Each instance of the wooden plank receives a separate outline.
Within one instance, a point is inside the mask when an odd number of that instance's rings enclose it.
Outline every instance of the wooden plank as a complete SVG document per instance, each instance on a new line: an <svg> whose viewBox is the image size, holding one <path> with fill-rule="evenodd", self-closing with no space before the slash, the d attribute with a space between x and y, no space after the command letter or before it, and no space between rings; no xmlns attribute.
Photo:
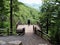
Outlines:
<svg viewBox="0 0 60 45"><path fill-rule="evenodd" d="M0 39L0 45L5 45L8 44L4 41L1 41Z"/></svg>
<svg viewBox="0 0 60 45"><path fill-rule="evenodd" d="M8 45L22 45L22 42L20 41L12 41L8 42Z"/></svg>

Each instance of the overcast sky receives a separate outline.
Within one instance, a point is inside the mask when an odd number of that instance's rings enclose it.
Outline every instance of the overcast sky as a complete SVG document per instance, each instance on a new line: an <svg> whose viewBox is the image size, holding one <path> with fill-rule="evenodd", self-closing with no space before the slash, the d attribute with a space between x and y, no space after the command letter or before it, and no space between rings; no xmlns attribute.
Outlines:
<svg viewBox="0 0 60 45"><path fill-rule="evenodd" d="M43 2L40 0L17 0L24 3L33 4L31 3L40 4Z"/></svg>
<svg viewBox="0 0 60 45"><path fill-rule="evenodd" d="M42 1L40 0L19 0L17 1L22 2L29 6L34 7L36 9L37 9L42 5Z"/></svg>

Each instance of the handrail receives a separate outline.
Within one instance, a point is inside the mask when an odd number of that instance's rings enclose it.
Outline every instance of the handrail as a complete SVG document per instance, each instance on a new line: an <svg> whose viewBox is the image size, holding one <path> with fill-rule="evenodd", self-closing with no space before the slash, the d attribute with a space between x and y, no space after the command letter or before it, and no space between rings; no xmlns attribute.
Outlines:
<svg viewBox="0 0 60 45"><path fill-rule="evenodd" d="M6 30L7 31L7 35L9 35L9 27L5 28L0 28L0 31L4 31L3 32L0 32L0 34L4 32L5 34L4 30L5 31Z"/></svg>
<svg viewBox="0 0 60 45"><path fill-rule="evenodd" d="M42 31L42 27L40 23L38 21L37 25L40 27L41 30L37 30L42 33L41 34L45 35L49 38L50 38L50 36L46 33ZM48 39L48 41L49 40L51 39Z"/></svg>

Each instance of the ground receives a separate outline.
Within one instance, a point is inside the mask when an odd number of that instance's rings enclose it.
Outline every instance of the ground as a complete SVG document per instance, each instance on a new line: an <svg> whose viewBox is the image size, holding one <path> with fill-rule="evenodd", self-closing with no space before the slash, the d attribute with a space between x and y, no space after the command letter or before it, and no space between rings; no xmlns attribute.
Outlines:
<svg viewBox="0 0 60 45"><path fill-rule="evenodd" d="M23 25L25 27L25 34L22 36L16 36L18 35L10 36L0 37L0 41L1 40L8 42L11 41L18 40L22 41L23 45L35 45L44 44L51 45L49 42L43 39L39 36L38 37L35 33L34 35L33 29L33 25ZM22 24L21 26L20 24L20 29L22 26Z"/></svg>

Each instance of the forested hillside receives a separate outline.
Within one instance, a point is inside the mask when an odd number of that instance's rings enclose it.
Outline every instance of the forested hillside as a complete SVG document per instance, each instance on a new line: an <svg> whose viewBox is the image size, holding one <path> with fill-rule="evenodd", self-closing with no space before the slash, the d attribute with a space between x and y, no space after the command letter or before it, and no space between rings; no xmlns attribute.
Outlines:
<svg viewBox="0 0 60 45"><path fill-rule="evenodd" d="M19 6L19 11L17 15L19 18L22 24L26 24L28 19L32 20L31 21L31 24L36 24L37 20L38 22L39 16L40 15L38 11L33 8L27 6L20 2L19 3L18 8Z"/></svg>
<svg viewBox="0 0 60 45"><path fill-rule="evenodd" d="M24 4L20 2L17 1L19 0L13 0L13 6L12 4L13 12L13 25L17 25L16 24L19 19L22 24L27 24L27 20L30 19L31 20L31 24L36 24L36 23L39 19L39 17L40 13L35 9L27 6ZM1 10L0 13L1 17L0 15L1 18L0 21L1 19L0 23L0 27L7 27L10 25L10 1L8 0L1 0L3 1L0 0L1 4L0 5L1 8L3 7L3 9L1 9L0 10ZM2 18L3 16L3 20ZM3 22L3 23L2 24L2 22ZM2 25L3 25L4 26L2 26Z"/></svg>

